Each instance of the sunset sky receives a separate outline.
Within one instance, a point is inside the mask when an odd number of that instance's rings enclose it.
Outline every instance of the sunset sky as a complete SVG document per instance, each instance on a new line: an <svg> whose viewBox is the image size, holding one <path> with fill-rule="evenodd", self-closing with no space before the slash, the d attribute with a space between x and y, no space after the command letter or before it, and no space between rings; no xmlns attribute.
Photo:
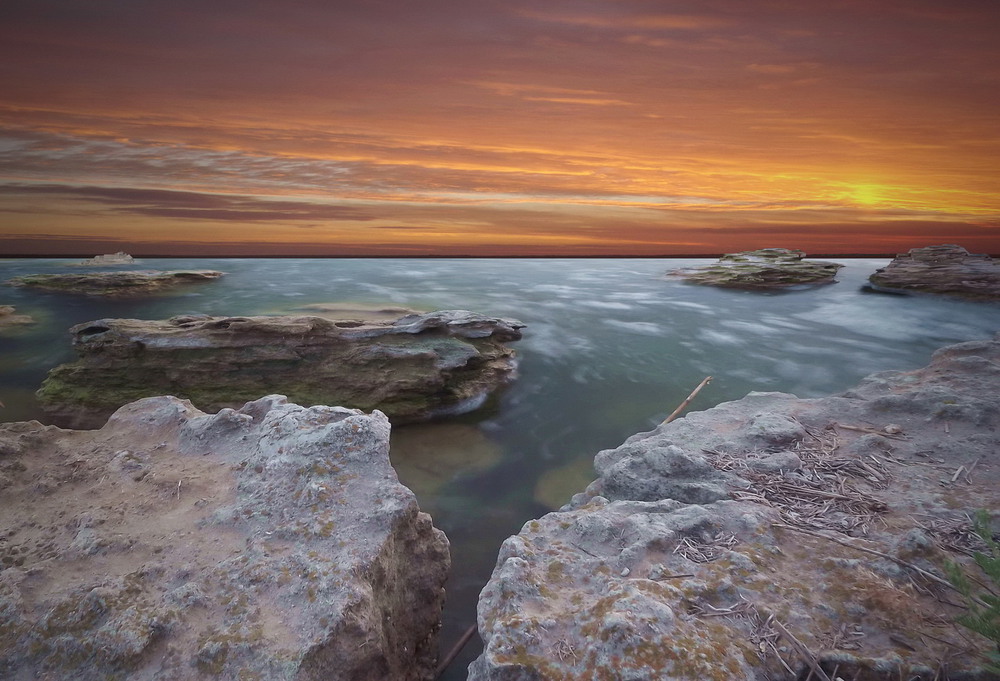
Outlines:
<svg viewBox="0 0 1000 681"><path fill-rule="evenodd" d="M1000 3L995 0L658 0L412 0L340 2L333 0L6 0L0 4L0 254L91 254L123 250L139 254L270 255L643 255L708 254L770 246L798 247L811 253L891 253L935 243L959 243L972 251L1000 254Z"/></svg>

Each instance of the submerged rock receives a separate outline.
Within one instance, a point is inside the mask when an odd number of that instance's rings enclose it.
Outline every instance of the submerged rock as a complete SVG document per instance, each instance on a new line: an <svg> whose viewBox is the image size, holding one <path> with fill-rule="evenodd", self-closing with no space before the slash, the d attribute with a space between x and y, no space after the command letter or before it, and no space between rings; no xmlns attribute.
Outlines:
<svg viewBox="0 0 1000 681"><path fill-rule="evenodd" d="M681 278L690 283L732 288L755 289L768 289L834 283L837 272L843 265L831 262L803 260L805 252L781 248L766 248L756 250L724 255L714 264L696 267L676 269L668 272L668 276Z"/></svg>
<svg viewBox="0 0 1000 681"><path fill-rule="evenodd" d="M130 264L134 263L134 258L130 254L120 251L115 253L98 255L92 258L83 261L77 264L84 266L100 266L115 265Z"/></svg>
<svg viewBox="0 0 1000 681"><path fill-rule="evenodd" d="M37 393L40 403L58 425L97 427L118 407L141 397L168 394L189 399L207 412L236 406L265 394L278 392L301 404L337 404L366 410L377 409L400 421L415 421L472 410L482 405L491 392L513 377L516 366L514 352L503 344L519 338L522 323L455 310L402 317L392 322L333 321L311 316L239 317L180 316L164 321L105 319L74 326L71 331L78 361L53 368Z"/></svg>
<svg viewBox="0 0 1000 681"><path fill-rule="evenodd" d="M889 265L876 271L869 279L871 290L897 293L923 293L942 294L982 300L1000 300L1000 262L987 255L970 253L962 246L946 244L912 249L907 253L897 255Z"/></svg>
<svg viewBox="0 0 1000 681"><path fill-rule="evenodd" d="M0 331L7 329L20 327L36 323L30 315L21 315L15 314L16 308L9 305L0 305Z"/></svg>
<svg viewBox="0 0 1000 681"><path fill-rule="evenodd" d="M186 284L210 281L223 276L222 272L207 270L153 271L128 271L58 274L42 274L22 276L7 281L11 286L38 288L45 290L87 295L114 297L126 297L147 295Z"/></svg>
<svg viewBox="0 0 1000 681"><path fill-rule="evenodd" d="M967 552L984 549L970 530L969 516L977 509L1000 509L1000 336L940 349L925 370L874 374L846 394L820 399L801 399L783 393L756 393L633 436L618 448L600 452L594 460L598 478L560 510L528 523L502 545L495 570L480 599L477 624L486 649L470 668L469 681L614 678L635 681L691 681L806 677L813 655L828 675L868 681L899 677L932 681L942 659L949 659L949 678L987 680L982 656L996 645L954 623L964 597L948 590L945 567L952 560L977 574ZM968 655L948 658L959 648Z"/></svg>
<svg viewBox="0 0 1000 681"><path fill-rule="evenodd" d="M123 407L99 431L66 431L32 422L0 424L0 464L4 472L4 504L0 506L0 678L45 678L84 681L111 679L158 679L423 681L433 677L437 634L450 560L447 539L419 509L413 493L399 484L388 460L389 423L384 414L321 406L305 409L274 395L210 416L173 397L148 398Z"/></svg>

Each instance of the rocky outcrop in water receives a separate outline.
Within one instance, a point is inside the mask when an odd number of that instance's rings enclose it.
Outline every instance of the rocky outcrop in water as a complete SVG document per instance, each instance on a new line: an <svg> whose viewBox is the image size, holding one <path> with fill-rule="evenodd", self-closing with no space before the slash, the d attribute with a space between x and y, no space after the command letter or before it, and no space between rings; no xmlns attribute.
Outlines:
<svg viewBox="0 0 1000 681"><path fill-rule="evenodd" d="M134 264L134 257L127 253L119 251L112 254L106 254L98 255L90 259L85 260L79 263L79 265L86 266L106 266L113 265Z"/></svg>
<svg viewBox="0 0 1000 681"><path fill-rule="evenodd" d="M67 431L33 422L0 424L0 647L0 678L93 681L106 679L324 681L422 681L433 677L437 634L450 560L447 539L419 509L413 493L399 484L388 459L389 423L384 415L334 407L301 408L278 396L271 396L210 416L173 397L148 398L122 407L100 431Z"/></svg>
<svg viewBox="0 0 1000 681"><path fill-rule="evenodd" d="M594 465L600 477L559 511L530 522L502 545L493 575L480 597L478 623L486 650L470 667L469 681L509 681L529 679L628 679L632 681L686 681L812 678L875 680L996 679L979 668L994 644L954 623L964 597L949 588L943 567L954 560L976 575L967 554L985 548L970 529L969 516L980 509L1000 509L1000 337L940 349L925 370L877 373L841 396L807 400L783 393L755 393L630 438L618 448L599 452Z"/></svg>
<svg viewBox="0 0 1000 681"><path fill-rule="evenodd" d="M942 294L980 300L1000 300L1000 263L987 255L971 254L961 246L947 244L911 249L908 253L897 255L887 267L879 269L869 279L871 290L899 293L921 293Z"/></svg>
<svg viewBox="0 0 1000 681"><path fill-rule="evenodd" d="M184 285L209 281L222 277L222 272L207 270L153 271L124 271L59 274L40 274L23 276L8 280L8 284L13 286L37 288L50 291L97 296L116 297L129 297L149 295Z"/></svg>
<svg viewBox="0 0 1000 681"><path fill-rule="evenodd" d="M0 305L0 331L21 327L35 323L35 321L30 315L22 315L14 314L17 308L7 305Z"/></svg>
<svg viewBox="0 0 1000 681"><path fill-rule="evenodd" d="M742 289L779 289L791 287L834 283L837 272L843 265L830 262L804 260L805 252L781 248L767 248L725 255L715 263L710 265L672 270L666 275L680 278L690 283Z"/></svg>
<svg viewBox="0 0 1000 681"><path fill-rule="evenodd" d="M205 411L237 406L265 394L280 393L301 404L335 404L367 410L379 409L398 421L416 421L470 410L481 406L491 392L513 377L516 367L514 352L503 343L520 338L521 322L488 317L465 311L444 311L403 317L391 322L333 321L313 316L237 317L182 316L163 321L107 319L77 325L70 330L78 360L52 369L38 393L38 400L58 425L97 427L119 406L143 397L168 394L186 398Z"/></svg>

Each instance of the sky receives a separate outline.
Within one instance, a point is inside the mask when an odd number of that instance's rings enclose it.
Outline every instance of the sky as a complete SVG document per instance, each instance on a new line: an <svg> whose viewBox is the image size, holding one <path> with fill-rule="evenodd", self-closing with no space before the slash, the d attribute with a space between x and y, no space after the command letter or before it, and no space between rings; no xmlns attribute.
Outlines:
<svg viewBox="0 0 1000 681"><path fill-rule="evenodd" d="M959 243L974 252L1000 253L1000 4L994 0L575 0L211 0L6 0L0 4L0 255L129 252L148 255L633 255L704 255L765 247L788 247L818 254L886 254L938 243Z"/></svg>

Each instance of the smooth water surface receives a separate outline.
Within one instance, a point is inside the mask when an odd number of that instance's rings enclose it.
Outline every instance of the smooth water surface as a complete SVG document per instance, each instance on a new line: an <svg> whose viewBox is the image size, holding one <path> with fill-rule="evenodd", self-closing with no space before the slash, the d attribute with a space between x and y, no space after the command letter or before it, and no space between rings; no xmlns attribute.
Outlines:
<svg viewBox="0 0 1000 681"><path fill-rule="evenodd" d="M616 446L629 435L655 427L707 374L715 377L690 406L698 410L757 391L783 391L810 398L843 391L871 372L922 367L935 349L947 344L990 337L1000 329L1000 305L923 296L911 297L864 293L860 286L886 260L846 258L836 284L807 290L765 293L692 286L663 277L666 270L710 262L706 260L597 259L146 259L135 266L151 269L219 269L226 277L150 299L116 301L0 286L0 301L39 320L32 328L0 334L0 418L7 421L43 418L32 395L50 368L73 358L66 329L75 324L106 317L161 319L180 314L237 315L303 313L302 305L336 302L403 306L423 310L460 308L524 321L524 338L514 345L520 357L519 377L483 410L444 421L394 429L391 455L399 476L452 541L453 566L442 644L445 651L475 619L475 602L493 567L500 543L527 521L559 506L594 477L589 464L598 450ZM0 282L21 274L80 271L73 260L0 260ZM478 650L471 644L444 678L458 680Z"/></svg>

